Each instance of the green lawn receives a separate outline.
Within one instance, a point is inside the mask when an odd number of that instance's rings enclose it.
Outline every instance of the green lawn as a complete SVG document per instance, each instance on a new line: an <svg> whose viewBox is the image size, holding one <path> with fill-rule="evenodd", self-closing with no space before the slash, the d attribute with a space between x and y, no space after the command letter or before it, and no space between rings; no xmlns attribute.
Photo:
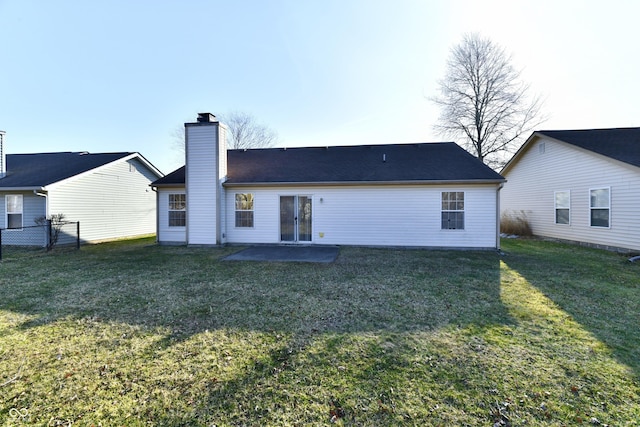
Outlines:
<svg viewBox="0 0 640 427"><path fill-rule="evenodd" d="M434 251L343 248L333 264L226 262L219 259L239 248L216 249L155 246L152 239L85 246L79 251L9 254L0 263L0 423L5 425L248 426L303 426L324 425L365 426L563 426L586 425L638 426L640 418L640 265L614 253L533 240L505 240L503 257L493 252Z"/></svg>

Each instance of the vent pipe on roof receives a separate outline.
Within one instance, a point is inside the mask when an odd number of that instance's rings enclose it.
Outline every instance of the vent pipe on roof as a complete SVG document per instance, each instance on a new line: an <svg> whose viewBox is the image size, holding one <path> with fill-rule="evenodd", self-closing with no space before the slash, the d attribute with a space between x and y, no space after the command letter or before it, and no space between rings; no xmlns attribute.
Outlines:
<svg viewBox="0 0 640 427"><path fill-rule="evenodd" d="M6 161L5 142L6 132L0 130L0 178L4 177L6 174Z"/></svg>

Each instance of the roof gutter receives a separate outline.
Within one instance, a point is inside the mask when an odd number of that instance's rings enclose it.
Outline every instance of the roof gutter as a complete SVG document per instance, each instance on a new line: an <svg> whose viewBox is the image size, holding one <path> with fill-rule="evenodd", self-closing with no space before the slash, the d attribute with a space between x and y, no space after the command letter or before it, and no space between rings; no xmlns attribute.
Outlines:
<svg viewBox="0 0 640 427"><path fill-rule="evenodd" d="M29 192L31 191L36 192L47 191L45 187L39 186L30 186L28 187L0 187L1 192L2 191L12 191Z"/></svg>
<svg viewBox="0 0 640 427"><path fill-rule="evenodd" d="M418 180L396 181L337 181L315 182L227 182L221 184L225 187L258 187L281 186L359 186L382 185L450 185L473 184L498 184L502 185L507 179L493 180Z"/></svg>
<svg viewBox="0 0 640 427"><path fill-rule="evenodd" d="M153 185L149 184L149 186L154 190L152 191L157 191L158 189L171 188L176 188L181 189L185 188L185 183L176 183L172 184L157 184Z"/></svg>

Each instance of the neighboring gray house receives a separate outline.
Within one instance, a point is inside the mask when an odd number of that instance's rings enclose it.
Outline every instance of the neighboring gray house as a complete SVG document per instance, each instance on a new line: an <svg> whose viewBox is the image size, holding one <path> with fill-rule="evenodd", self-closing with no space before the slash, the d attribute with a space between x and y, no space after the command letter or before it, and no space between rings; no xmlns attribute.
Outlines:
<svg viewBox="0 0 640 427"><path fill-rule="evenodd" d="M162 244L213 245L232 244L303 244L467 248L499 248L499 193L504 178L454 143L437 143L230 150L225 149L225 129L211 113L199 114L198 123L185 123L186 165L152 184L158 195L157 241Z"/></svg>
<svg viewBox="0 0 640 427"><path fill-rule="evenodd" d="M2 230L3 244L32 245L42 246L46 244L44 233L40 230L31 229L36 218L62 213L67 221L79 221L81 225L81 241L94 242L155 233L155 195L148 185L164 175L138 153L127 152L91 154L86 152L58 152L32 154L11 154L0 157L4 169L0 170L0 226Z"/></svg>
<svg viewBox="0 0 640 427"><path fill-rule="evenodd" d="M537 131L532 134L500 173L507 179L501 198L502 213L506 215L522 213L526 216L535 235L583 243L599 247L636 251L640 250L640 128L616 128L610 129Z"/></svg>

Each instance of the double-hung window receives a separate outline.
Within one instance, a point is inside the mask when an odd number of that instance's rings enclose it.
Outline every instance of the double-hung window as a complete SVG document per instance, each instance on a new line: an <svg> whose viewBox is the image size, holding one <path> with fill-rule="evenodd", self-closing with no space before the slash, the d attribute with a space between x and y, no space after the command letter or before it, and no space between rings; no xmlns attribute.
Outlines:
<svg viewBox="0 0 640 427"><path fill-rule="evenodd" d="M601 227L608 228L610 225L610 188L598 188L590 190L590 225L593 227Z"/></svg>
<svg viewBox="0 0 640 427"><path fill-rule="evenodd" d="M23 225L23 195L6 195L6 222L7 228L12 229L22 229Z"/></svg>
<svg viewBox="0 0 640 427"><path fill-rule="evenodd" d="M441 221L441 229L445 230L452 229L464 229L465 224L464 217L464 192L442 192Z"/></svg>
<svg viewBox="0 0 640 427"><path fill-rule="evenodd" d="M254 227L254 198L252 193L237 193L235 196L235 227Z"/></svg>
<svg viewBox="0 0 640 427"><path fill-rule="evenodd" d="M186 194L169 194L168 222L169 227L182 227L186 226Z"/></svg>
<svg viewBox="0 0 640 427"><path fill-rule="evenodd" d="M570 191L555 191L555 224L570 224Z"/></svg>

